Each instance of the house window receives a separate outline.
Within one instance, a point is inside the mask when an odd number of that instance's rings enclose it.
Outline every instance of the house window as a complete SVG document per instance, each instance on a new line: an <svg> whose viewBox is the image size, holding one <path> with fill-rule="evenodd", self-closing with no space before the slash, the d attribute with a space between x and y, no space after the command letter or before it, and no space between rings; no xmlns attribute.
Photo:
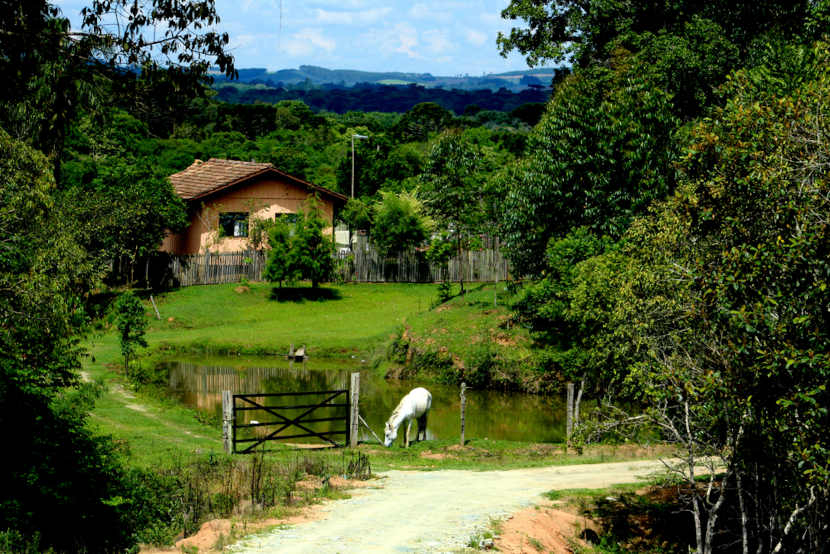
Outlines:
<svg viewBox="0 0 830 554"><path fill-rule="evenodd" d="M291 213L279 213L275 215L275 221L282 221L286 223L290 226L296 225L297 218L297 214Z"/></svg>
<svg viewBox="0 0 830 554"><path fill-rule="evenodd" d="M275 216L275 221L280 221L286 224L289 232L289 236L294 236L295 232L295 226L298 218L297 214L293 213L276 213Z"/></svg>
<svg viewBox="0 0 830 554"><path fill-rule="evenodd" d="M219 215L219 222L224 236L233 237L248 237L248 213L244 212L226 212Z"/></svg>

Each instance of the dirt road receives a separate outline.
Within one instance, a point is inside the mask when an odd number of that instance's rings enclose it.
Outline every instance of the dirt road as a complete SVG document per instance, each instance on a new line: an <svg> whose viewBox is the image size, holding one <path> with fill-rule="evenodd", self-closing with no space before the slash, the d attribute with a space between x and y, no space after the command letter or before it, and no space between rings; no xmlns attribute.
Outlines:
<svg viewBox="0 0 830 554"><path fill-rule="evenodd" d="M266 536L248 538L230 549L235 552L246 553L276 552L285 553L444 552L450 552L464 548L471 536L487 527L490 518L509 514L540 500L540 494L553 489L600 488L615 484L630 483L663 469L662 463L654 461L641 461L484 472L453 470L433 471L392 471L382 474L377 488L357 489L351 499L333 502L324 507L325 514L323 519L275 531Z"/></svg>

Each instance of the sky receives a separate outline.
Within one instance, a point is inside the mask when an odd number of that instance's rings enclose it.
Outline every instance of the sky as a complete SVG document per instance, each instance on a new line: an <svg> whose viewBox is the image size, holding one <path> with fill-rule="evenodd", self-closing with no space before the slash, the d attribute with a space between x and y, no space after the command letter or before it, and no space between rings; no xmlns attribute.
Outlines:
<svg viewBox="0 0 830 554"><path fill-rule="evenodd" d="M264 67L273 70L313 65L334 69L353 69L369 71L402 71L445 75L497 73L528 68L522 56L512 54L507 60L501 57L496 46L498 31L509 32L513 22L500 19L500 11L509 5L509 0L399 0L389 1L355 0L215 0L217 10L222 20L218 29L229 34L237 68ZM53 0L77 27L79 9L86 4L83 0Z"/></svg>

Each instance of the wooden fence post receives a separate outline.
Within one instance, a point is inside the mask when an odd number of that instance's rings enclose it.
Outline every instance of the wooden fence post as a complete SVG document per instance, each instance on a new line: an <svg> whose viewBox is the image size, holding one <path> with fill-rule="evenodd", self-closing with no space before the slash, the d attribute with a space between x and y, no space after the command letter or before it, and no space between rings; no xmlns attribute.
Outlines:
<svg viewBox="0 0 830 554"><path fill-rule="evenodd" d="M466 383L462 382L461 384L460 403L461 432L460 437L460 445L463 446L465 445L465 422L466 400Z"/></svg>
<svg viewBox="0 0 830 554"><path fill-rule="evenodd" d="M222 397L223 423L222 430L223 442L225 451L228 455L233 453L233 398L230 390L222 390Z"/></svg>
<svg viewBox="0 0 830 554"><path fill-rule="evenodd" d="M568 381L567 385L566 406L566 439L568 444L570 444L573 427L574 389L574 383Z"/></svg>
<svg viewBox="0 0 830 554"><path fill-rule="evenodd" d="M359 421L359 396L360 374L358 371L351 374L350 392L349 423L350 428L349 433L350 440L349 443L351 448L357 447L358 443Z"/></svg>

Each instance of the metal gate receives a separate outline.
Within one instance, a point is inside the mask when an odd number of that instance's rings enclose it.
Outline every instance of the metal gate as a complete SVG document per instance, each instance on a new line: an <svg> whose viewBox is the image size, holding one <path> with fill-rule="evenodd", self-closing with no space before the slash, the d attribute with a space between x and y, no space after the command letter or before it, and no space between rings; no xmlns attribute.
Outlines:
<svg viewBox="0 0 830 554"><path fill-rule="evenodd" d="M350 430L349 389L320 391L255 394L234 394L232 398L232 453L250 453L258 446L268 441L315 437L327 442L334 446L344 446ZM275 419L263 422L255 421L237 423L237 413L256 411L264 412ZM237 438L237 429L273 428L277 428L264 435L251 438ZM342 421L345 428L325 431L314 431L308 424ZM293 405L277 402L278 405L267 405L267 399L282 399L289 398L300 399L300 403ZM346 408L346 415L318 417L327 413L334 413L339 408ZM343 435L343 443L337 443L332 437ZM323 397L322 401L314 400L310 397ZM247 445L240 450L236 450L239 444ZM314 412L324 412L319 415Z"/></svg>

